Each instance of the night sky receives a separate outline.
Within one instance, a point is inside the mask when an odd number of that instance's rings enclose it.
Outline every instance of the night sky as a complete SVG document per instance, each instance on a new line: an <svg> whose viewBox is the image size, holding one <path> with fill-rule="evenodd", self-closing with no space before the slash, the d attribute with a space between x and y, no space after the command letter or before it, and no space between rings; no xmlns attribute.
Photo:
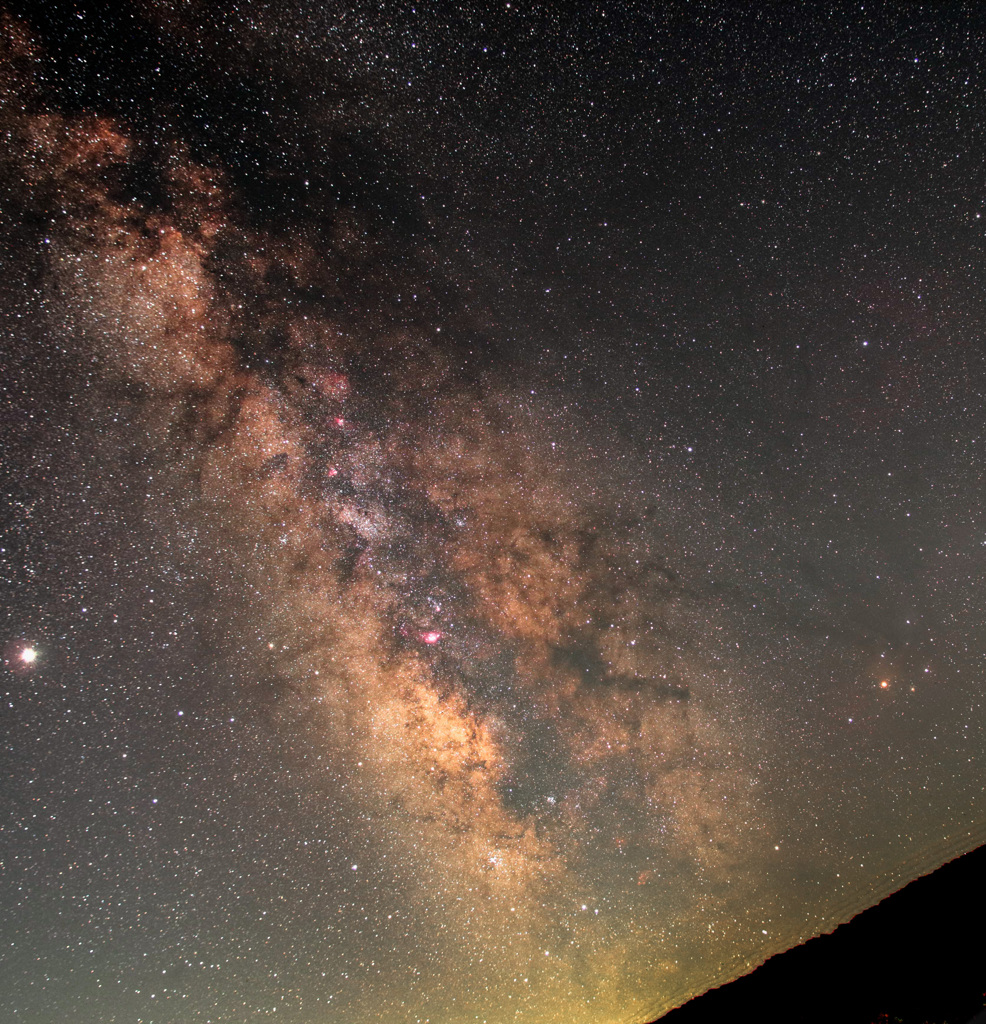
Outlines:
<svg viewBox="0 0 986 1024"><path fill-rule="evenodd" d="M639 1024L840 922L983 840L986 521L986 24L978 4L553 4L234 2L28 3L9 2L0 21L0 649L0 1016L24 1024L363 1024Z"/></svg>

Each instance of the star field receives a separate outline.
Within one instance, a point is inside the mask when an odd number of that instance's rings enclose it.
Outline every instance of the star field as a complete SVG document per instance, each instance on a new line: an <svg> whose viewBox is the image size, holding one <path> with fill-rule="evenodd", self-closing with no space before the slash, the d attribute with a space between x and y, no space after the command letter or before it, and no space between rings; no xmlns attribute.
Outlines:
<svg viewBox="0 0 986 1024"><path fill-rule="evenodd" d="M148 1L111 14L96 4L7 5L0 24L0 345L2 756L0 1008L10 1021L350 1024L354 1022L645 1022L838 923L983 839L982 577L986 567L983 308L982 37L974 8L879 4L753 10L721 5L468 5L458 8Z"/></svg>

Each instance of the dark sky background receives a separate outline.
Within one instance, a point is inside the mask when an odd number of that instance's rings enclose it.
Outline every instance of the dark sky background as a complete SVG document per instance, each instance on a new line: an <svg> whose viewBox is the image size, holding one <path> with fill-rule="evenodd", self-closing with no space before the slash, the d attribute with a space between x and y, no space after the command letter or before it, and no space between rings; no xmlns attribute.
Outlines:
<svg viewBox="0 0 986 1024"><path fill-rule="evenodd" d="M984 489L984 23L977 5L911 4L465 5L149 2L6 4L0 53L0 437L3 688L0 1006L16 1022L350 1022L613 1024L649 1019L842 921L983 839Z"/></svg>

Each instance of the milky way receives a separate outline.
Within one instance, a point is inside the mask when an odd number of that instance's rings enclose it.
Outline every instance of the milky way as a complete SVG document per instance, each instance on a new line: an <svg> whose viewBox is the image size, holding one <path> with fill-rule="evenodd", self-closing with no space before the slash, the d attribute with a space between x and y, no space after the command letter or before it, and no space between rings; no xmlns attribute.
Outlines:
<svg viewBox="0 0 986 1024"><path fill-rule="evenodd" d="M36 22L6 14L2 57L3 315L4 849L0 1002L10 1020L285 1022L644 1021L845 918L982 838L983 521L982 228L949 134L915 135L911 185L881 174L883 146L903 123L874 117L846 185L833 140L866 122L862 99L837 115L811 92L791 101L829 126L779 122L796 153L770 166L766 144L747 137L757 88L739 54L766 45L752 21L715 57L715 18L655 25L638 11L610 30L539 9L420 16L413 8L340 12L256 4L224 13L157 2L97 26L89 9ZM858 28L888 46L879 61L832 16L828 51L789 41L775 56L778 78L812 83L899 59L887 22ZM953 103L968 45L958 22L915 29L912 65L942 45ZM706 127L726 132L724 166L704 180ZM661 89L659 67L684 37L697 49ZM875 107L915 86L898 68ZM697 70L721 70L726 107ZM788 168L826 152L831 172ZM883 214L914 203L906 231Z"/></svg>

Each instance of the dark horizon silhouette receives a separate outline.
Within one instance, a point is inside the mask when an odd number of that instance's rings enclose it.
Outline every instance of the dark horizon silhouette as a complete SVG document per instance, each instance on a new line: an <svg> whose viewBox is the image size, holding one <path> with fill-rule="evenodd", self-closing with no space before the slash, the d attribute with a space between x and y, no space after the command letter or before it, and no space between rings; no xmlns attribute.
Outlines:
<svg viewBox="0 0 986 1024"><path fill-rule="evenodd" d="M973 1024L983 1024L986 1000L986 854L985 845L916 880L831 932L773 957L750 974L707 992L658 1019L664 1024L707 1024L754 1020L759 1024Z"/></svg>

